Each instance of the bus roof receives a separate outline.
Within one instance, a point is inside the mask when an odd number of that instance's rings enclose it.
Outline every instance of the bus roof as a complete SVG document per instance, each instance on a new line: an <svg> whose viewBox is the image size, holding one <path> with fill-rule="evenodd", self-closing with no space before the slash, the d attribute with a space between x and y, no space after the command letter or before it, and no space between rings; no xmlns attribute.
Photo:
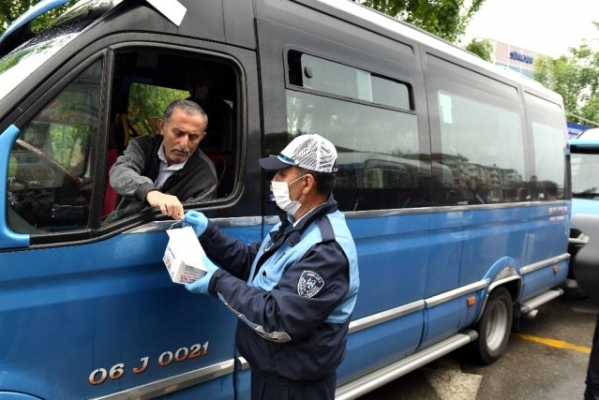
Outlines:
<svg viewBox="0 0 599 400"><path fill-rule="evenodd" d="M556 96L562 99L558 94L548 89L538 82L509 69L505 69L494 65L482 59L476 55L443 39L405 22L362 5L351 1L327 0L312 0L353 16L363 21L367 21L380 27L389 32L392 32L408 38L442 52L464 60L472 64L529 88L542 92L546 95ZM298 2L303 3L309 1L303 0L292 0Z"/></svg>

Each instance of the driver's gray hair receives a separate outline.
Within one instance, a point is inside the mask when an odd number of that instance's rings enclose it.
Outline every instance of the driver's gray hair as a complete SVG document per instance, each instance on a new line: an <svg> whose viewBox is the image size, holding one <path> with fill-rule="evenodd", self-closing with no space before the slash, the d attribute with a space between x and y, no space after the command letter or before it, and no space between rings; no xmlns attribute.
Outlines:
<svg viewBox="0 0 599 400"><path fill-rule="evenodd" d="M192 115L201 114L206 122L206 129L208 125L208 116L202 107L196 103L190 100L184 99L179 99L169 104L165 110L163 115L163 119L165 126L169 122L175 109L180 109L187 114Z"/></svg>

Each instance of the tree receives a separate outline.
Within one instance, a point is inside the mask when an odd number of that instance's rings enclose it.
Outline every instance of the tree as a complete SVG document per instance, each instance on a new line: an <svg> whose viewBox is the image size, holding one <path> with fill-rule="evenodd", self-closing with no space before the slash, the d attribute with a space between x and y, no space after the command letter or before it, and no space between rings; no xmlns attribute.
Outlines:
<svg viewBox="0 0 599 400"><path fill-rule="evenodd" d="M2 0L0 3L0 35L9 27L9 25L32 6L40 2L42 0ZM40 31L51 25L54 20L76 1L72 0L60 7L42 15L35 20L32 26L32 30L36 32Z"/></svg>
<svg viewBox="0 0 599 400"><path fill-rule="evenodd" d="M466 46L466 50L467 50L479 56L484 60L489 62L493 62L492 56L493 52L493 45L490 40L486 39L474 39Z"/></svg>
<svg viewBox="0 0 599 400"><path fill-rule="evenodd" d="M569 48L569 54L554 58L547 56L536 57L534 65L534 78L548 88L560 94L563 98L565 108L571 122L587 123L594 121L599 125L599 52L592 49L584 40L578 48ZM599 23L594 23L599 29Z"/></svg>
<svg viewBox="0 0 599 400"><path fill-rule="evenodd" d="M433 34L452 42L457 42L464 34L467 26L474 14L478 11L485 0L407 0L365 0L361 3L365 5L414 25Z"/></svg>

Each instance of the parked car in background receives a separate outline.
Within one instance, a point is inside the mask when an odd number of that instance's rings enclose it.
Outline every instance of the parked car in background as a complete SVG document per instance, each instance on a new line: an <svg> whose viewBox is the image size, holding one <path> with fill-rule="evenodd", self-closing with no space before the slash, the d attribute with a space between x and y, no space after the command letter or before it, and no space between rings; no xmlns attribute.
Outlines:
<svg viewBox="0 0 599 400"><path fill-rule="evenodd" d="M599 298L596 294L596 289L599 285L599 147L599 128L593 128L582 133L577 138L570 141L572 193L571 228L569 250L571 257L571 274L588 298L583 304L578 304L577 309L584 311L599 312Z"/></svg>

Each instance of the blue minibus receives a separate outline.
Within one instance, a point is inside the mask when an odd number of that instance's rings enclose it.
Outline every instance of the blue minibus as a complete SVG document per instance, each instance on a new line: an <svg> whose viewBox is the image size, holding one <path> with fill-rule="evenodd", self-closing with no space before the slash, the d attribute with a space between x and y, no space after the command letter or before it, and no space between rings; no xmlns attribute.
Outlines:
<svg viewBox="0 0 599 400"><path fill-rule="evenodd" d="M527 78L498 68L441 39L348 0L82 0L75 3L47 29L36 32L30 28L36 17L68 1L43 0L14 22L0 38L0 397L4 399L249 399L249 364L236 353L234 335L236 318L218 299L190 294L182 286L172 282L162 260L172 221L151 208L123 214L115 208L119 198L107 181L109 169L134 136L157 134L156 123L170 100L192 97L199 73L210 75L209 94L227 107L208 112L211 121L201 148L213 161L218 174L218 195L212 200L186 204L186 210L201 210L228 234L248 243L260 240L279 219L275 205L269 200L269 181L258 166L257 158L278 152L297 135L319 133L335 143L339 154L335 197L357 244L361 285L350 328L345 358L338 370L338 399L353 399L464 345L483 363L492 363L501 356L519 319L561 294L568 271L569 214L571 197L566 120L561 97Z"/></svg>

